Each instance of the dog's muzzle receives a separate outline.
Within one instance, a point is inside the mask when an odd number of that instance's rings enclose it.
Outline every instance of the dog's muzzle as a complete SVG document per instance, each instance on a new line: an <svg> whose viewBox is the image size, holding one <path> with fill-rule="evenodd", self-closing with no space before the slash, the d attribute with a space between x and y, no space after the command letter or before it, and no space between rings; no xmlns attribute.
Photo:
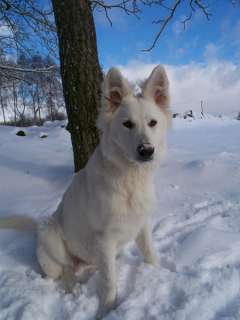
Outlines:
<svg viewBox="0 0 240 320"><path fill-rule="evenodd" d="M154 149L154 148L151 144L147 143L142 144L138 145L137 150L137 154L139 162L140 161L149 161L153 159Z"/></svg>

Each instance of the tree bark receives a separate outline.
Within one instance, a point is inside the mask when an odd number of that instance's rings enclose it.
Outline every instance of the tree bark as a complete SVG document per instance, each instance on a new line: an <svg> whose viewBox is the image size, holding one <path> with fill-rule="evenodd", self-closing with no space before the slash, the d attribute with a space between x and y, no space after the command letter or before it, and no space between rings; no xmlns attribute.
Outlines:
<svg viewBox="0 0 240 320"><path fill-rule="evenodd" d="M86 162L98 143L98 133L95 124L97 115L97 111L100 104L100 97L102 74L98 59L95 28L90 2L87 0L52 0L59 42L62 81L68 119L68 127L71 134L74 157L75 171L77 171L85 166Z"/></svg>

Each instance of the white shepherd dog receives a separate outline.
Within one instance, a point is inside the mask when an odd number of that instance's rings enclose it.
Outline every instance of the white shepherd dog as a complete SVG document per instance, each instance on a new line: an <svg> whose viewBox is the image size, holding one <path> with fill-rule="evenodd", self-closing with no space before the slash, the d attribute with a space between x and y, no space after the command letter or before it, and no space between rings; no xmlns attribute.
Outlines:
<svg viewBox="0 0 240 320"><path fill-rule="evenodd" d="M165 134L170 122L171 115L169 108L169 82L163 66L157 66L142 86L142 94L134 95L132 87L116 68L110 69L105 78L103 85L102 106L97 123L101 133L100 143L84 168L75 174L56 211L46 223L39 223L31 218L20 216L0 219L0 228L9 228L28 229L36 231L37 237L37 255L39 263L46 275L54 279L62 278L66 288L71 289L74 283L76 273L80 276L96 269L100 270L101 280L99 300L99 307L97 318L100 318L115 306L117 294L116 281L116 257L119 251L125 244L135 239L144 257L145 262L158 266L158 261L152 246L150 220L154 204L155 194L153 178L155 169L165 149Z"/></svg>

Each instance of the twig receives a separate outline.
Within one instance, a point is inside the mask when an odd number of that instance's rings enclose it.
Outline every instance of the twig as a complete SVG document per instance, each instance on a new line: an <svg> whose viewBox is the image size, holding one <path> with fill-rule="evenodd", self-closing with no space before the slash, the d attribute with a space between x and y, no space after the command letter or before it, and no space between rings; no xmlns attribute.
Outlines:
<svg viewBox="0 0 240 320"><path fill-rule="evenodd" d="M210 14L207 10L207 6L203 5L201 1L199 0L195 0L195 4L199 7L206 17L208 21L209 19L210 21L211 12Z"/></svg>
<svg viewBox="0 0 240 320"><path fill-rule="evenodd" d="M192 16L192 12L190 12L190 14L182 21L181 22L183 25L183 29L186 30L186 23L191 20Z"/></svg>

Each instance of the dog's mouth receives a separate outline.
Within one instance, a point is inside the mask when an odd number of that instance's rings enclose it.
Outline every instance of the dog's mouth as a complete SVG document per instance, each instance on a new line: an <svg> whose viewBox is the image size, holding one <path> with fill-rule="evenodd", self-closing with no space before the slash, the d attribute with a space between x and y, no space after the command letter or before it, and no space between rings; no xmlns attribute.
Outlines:
<svg viewBox="0 0 240 320"><path fill-rule="evenodd" d="M142 163L147 162L149 162L153 160L155 158L153 156L147 157L139 157L138 155L137 160L139 162L144 162Z"/></svg>

